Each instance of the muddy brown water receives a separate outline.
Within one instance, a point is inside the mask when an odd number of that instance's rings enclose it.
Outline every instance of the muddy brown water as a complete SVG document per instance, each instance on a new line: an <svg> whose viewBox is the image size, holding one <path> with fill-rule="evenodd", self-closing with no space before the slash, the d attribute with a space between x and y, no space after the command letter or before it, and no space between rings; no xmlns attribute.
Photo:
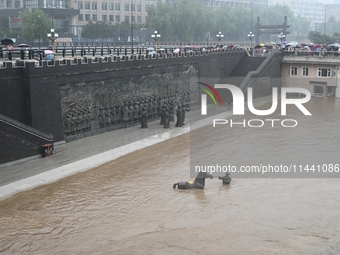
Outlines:
<svg viewBox="0 0 340 255"><path fill-rule="evenodd" d="M235 178L230 185L222 185L220 181L215 179L207 179L205 190L173 190L172 183L189 179L189 133L125 156L89 171L71 176L51 184L20 193L0 202L0 254L269 254L340 254L340 226L339 222L340 210L340 178ZM332 98L327 101L313 100L311 107L317 109L318 123L323 123L322 118L328 119L340 126L340 101ZM320 144L326 144L329 136L319 136ZM239 140L232 145L236 152L242 144ZM206 135L204 128L194 131ZM333 136L333 140L339 140L339 136ZM338 151L334 151L334 157L338 156Z"/></svg>

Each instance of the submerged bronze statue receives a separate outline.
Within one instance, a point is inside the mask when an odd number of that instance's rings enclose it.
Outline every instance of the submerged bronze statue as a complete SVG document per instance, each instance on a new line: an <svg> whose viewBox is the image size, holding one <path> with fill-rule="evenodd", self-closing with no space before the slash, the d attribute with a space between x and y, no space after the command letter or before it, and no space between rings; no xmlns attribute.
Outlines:
<svg viewBox="0 0 340 255"><path fill-rule="evenodd" d="M212 180L213 176L211 174L203 172L199 172L197 176L194 181L179 182L174 184L173 187L175 189L177 185L178 189L203 189L205 185L205 179L207 178L211 178Z"/></svg>
<svg viewBox="0 0 340 255"><path fill-rule="evenodd" d="M228 172L226 172L226 175L222 177L218 177L221 181L222 179L222 183L225 184L230 184L230 183L232 179L230 176L230 173Z"/></svg>

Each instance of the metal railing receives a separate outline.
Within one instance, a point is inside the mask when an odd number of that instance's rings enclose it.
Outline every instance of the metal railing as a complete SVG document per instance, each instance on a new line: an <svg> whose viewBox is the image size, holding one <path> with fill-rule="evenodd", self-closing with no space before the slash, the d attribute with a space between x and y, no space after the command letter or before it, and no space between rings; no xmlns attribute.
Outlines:
<svg viewBox="0 0 340 255"><path fill-rule="evenodd" d="M137 55L152 56L158 54L173 54L174 50L178 48L179 50L178 54L184 53L185 54L194 55L197 53L216 53L231 52L235 50L225 50L213 48L214 49L206 49L203 47L198 50L191 51L189 52L187 48L171 47L164 47L160 49L156 52L147 47L140 47L138 46L133 48L129 47L98 47L94 46L80 47L60 47L56 46L54 50L54 56L60 58L64 58L71 57L69 58L80 57L89 57L120 56ZM50 49L44 48L35 48L32 47L24 49L16 48L10 51L6 49L0 50L0 60L4 61L21 60L43 60L47 55L43 52ZM241 48L239 48L234 51L245 51Z"/></svg>
<svg viewBox="0 0 340 255"><path fill-rule="evenodd" d="M313 51L303 50L283 50L283 55L286 56L294 56L299 57L297 56L314 57L339 57L340 55L340 51L324 50Z"/></svg>

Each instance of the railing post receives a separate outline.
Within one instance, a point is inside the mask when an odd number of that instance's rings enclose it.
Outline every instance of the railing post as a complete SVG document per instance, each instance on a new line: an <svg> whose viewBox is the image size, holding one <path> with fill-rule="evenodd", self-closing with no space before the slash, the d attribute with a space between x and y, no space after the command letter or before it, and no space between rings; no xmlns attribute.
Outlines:
<svg viewBox="0 0 340 255"><path fill-rule="evenodd" d="M21 60L24 60L25 58L25 50L22 49L20 52Z"/></svg>

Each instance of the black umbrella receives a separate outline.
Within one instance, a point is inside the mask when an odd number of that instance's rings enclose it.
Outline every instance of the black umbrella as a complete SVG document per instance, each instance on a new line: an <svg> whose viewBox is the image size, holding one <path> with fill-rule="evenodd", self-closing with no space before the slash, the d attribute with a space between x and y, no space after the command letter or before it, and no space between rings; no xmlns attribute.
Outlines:
<svg viewBox="0 0 340 255"><path fill-rule="evenodd" d="M2 40L1 41L1 45L6 45L13 44L13 40L11 39L4 39Z"/></svg>
<svg viewBox="0 0 340 255"><path fill-rule="evenodd" d="M22 43L17 46L19 47L29 47L29 45L24 43Z"/></svg>

